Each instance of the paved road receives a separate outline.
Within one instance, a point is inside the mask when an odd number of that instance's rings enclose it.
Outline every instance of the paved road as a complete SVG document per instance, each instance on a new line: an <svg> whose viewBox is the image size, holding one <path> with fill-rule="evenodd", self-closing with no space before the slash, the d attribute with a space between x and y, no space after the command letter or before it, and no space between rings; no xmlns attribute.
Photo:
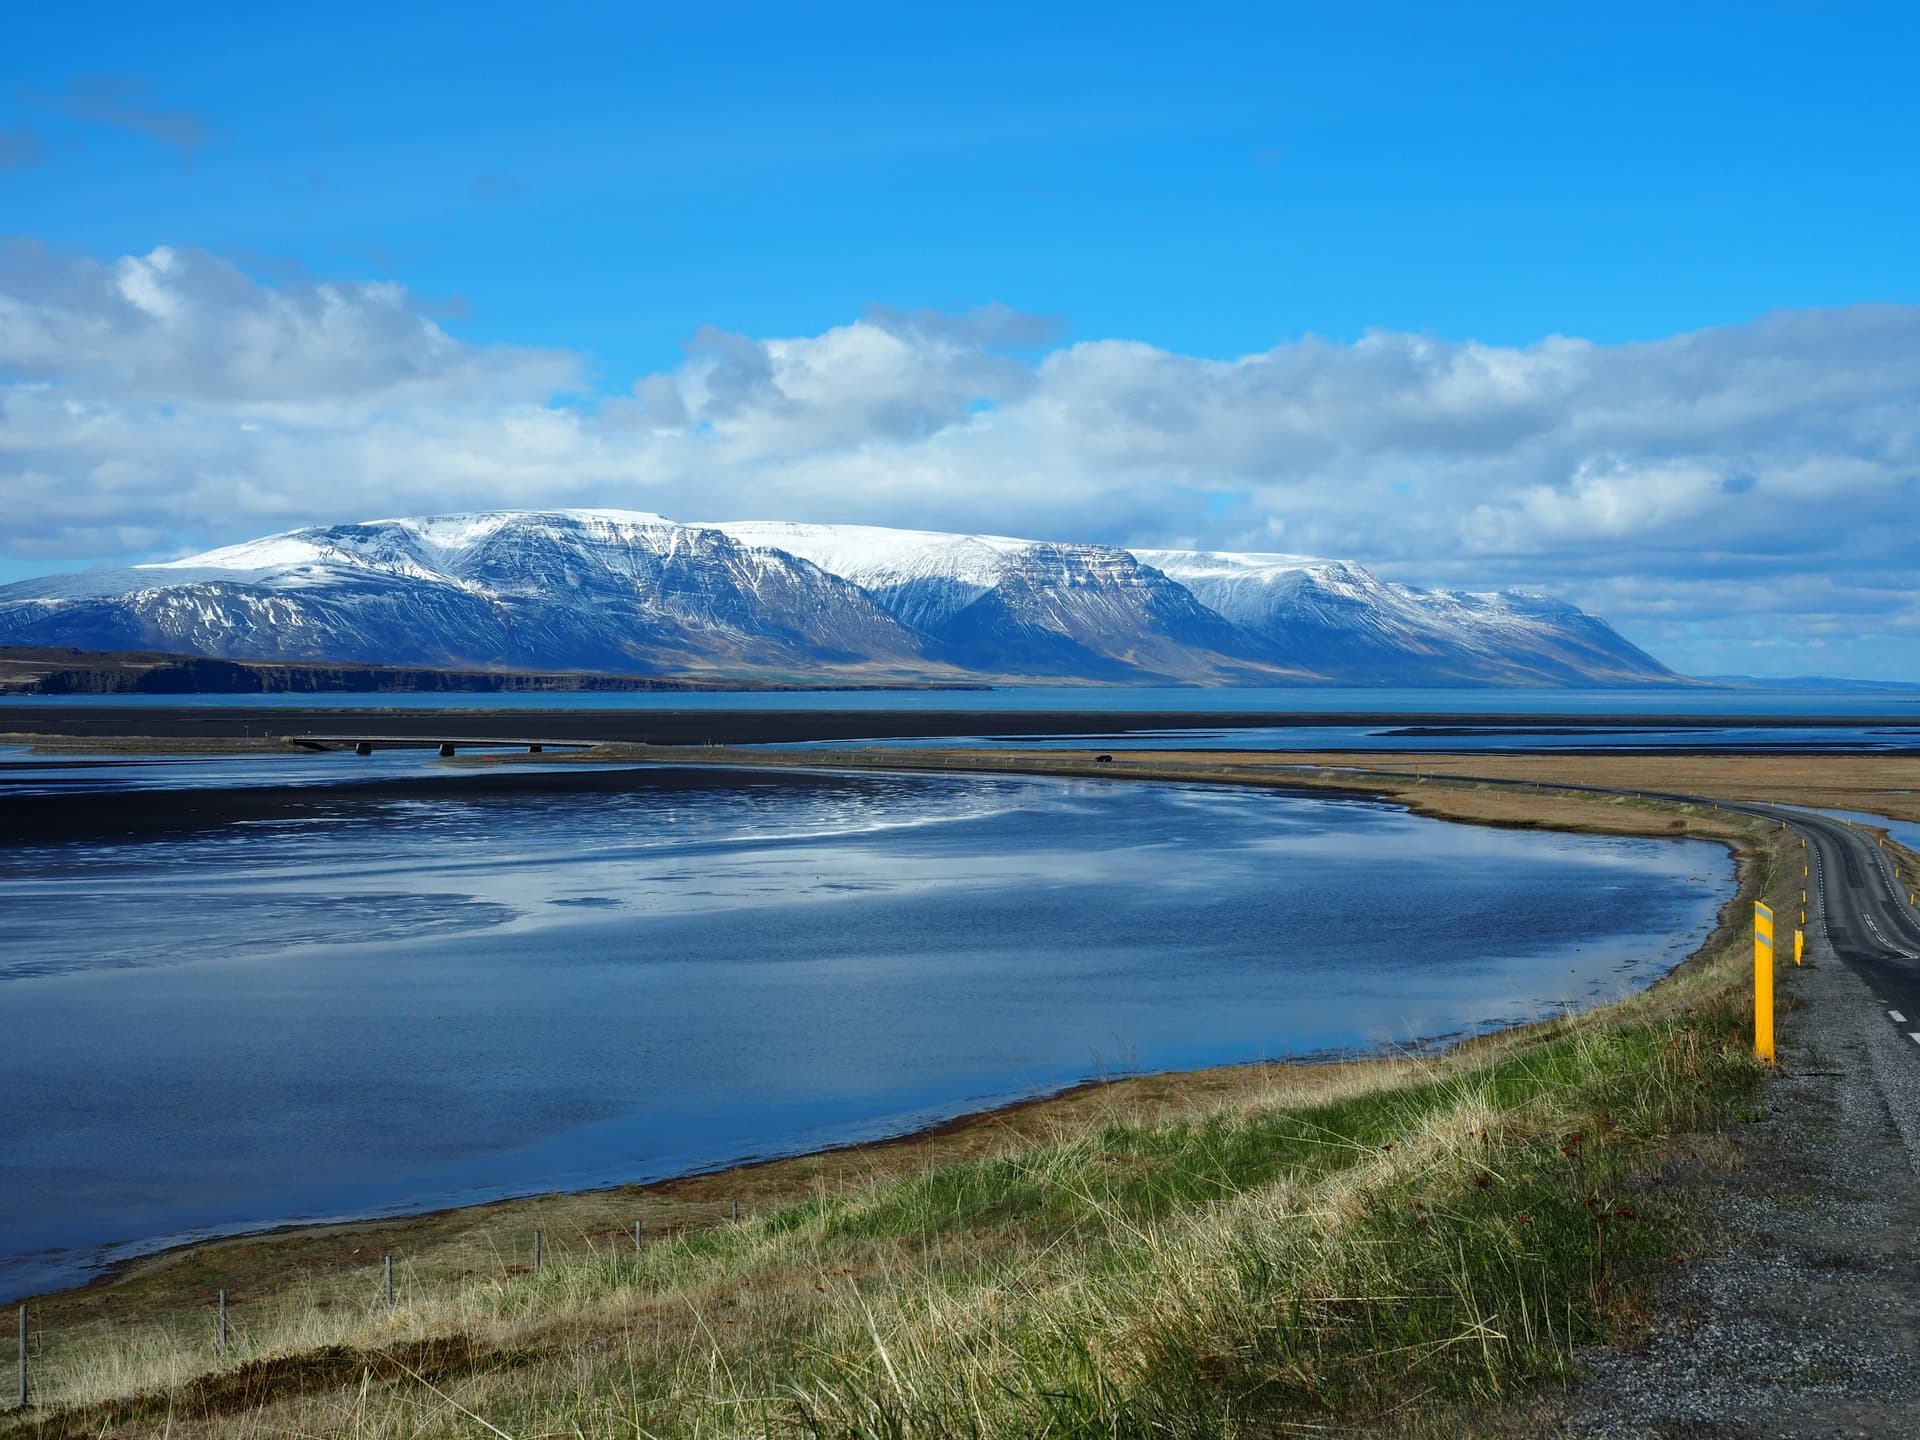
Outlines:
<svg viewBox="0 0 1920 1440"><path fill-rule="evenodd" d="M1888 1019L1920 1047L1920 910L1908 902L1913 888L1899 876L1889 854L1869 832L1840 821L1795 810L1755 806L1739 808L1784 819L1806 839L1808 918L1835 955L1859 975L1888 1011ZM1791 928L1779 921L1798 917L1776 917L1776 929L1785 935Z"/></svg>

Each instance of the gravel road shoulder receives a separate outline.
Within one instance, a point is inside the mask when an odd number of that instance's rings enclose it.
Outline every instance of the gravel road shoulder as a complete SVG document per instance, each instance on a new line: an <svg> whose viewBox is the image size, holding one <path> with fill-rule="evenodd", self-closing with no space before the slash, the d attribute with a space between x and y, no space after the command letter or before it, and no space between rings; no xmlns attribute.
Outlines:
<svg viewBox="0 0 1920 1440"><path fill-rule="evenodd" d="M1807 968L1788 972L1782 988L1798 1002L1784 1020L1780 1075L1768 1089L1766 1115L1732 1135L1738 1161L1715 1190L1723 1196L1727 1244L1707 1260L1678 1269L1661 1296L1653 1333L1638 1351L1587 1356L1592 1382L1562 1397L1562 1417L1545 1432L1581 1440L1618 1437L1700 1440L1710 1437L1920 1437L1920 1047L1908 1035L1920 1022L1897 1027L1860 978L1820 947Z"/></svg>

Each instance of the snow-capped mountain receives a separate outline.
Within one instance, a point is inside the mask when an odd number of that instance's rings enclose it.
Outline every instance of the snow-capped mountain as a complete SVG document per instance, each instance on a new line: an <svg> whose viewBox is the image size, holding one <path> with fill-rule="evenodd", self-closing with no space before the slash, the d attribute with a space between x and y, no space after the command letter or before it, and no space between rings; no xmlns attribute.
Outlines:
<svg viewBox="0 0 1920 1440"><path fill-rule="evenodd" d="M805 675L821 668L925 671L924 642L889 616L860 588L785 553L744 547L717 531L683 526L651 514L617 511L542 511L402 519L302 530L163 564L33 581L0 588L0 643L73 645L93 649L162 649L244 659L328 660L465 667L594 669L646 673L716 671Z"/></svg>
<svg viewBox="0 0 1920 1440"><path fill-rule="evenodd" d="M1427 591L1382 581L1355 565L1281 556L1162 551L863 527L738 521L690 526L636 511L558 510L453 515L304 529L175 561L0 586L0 644L162 650L228 658L825 679L1015 678L1144 683L1616 683L1672 679L1671 672L1577 607L1535 593Z"/></svg>
<svg viewBox="0 0 1920 1440"><path fill-rule="evenodd" d="M1267 639L1231 623L1196 599L1192 592L1124 550L1105 546L855 526L806 525L787 522L716 522L715 527L743 544L795 554L862 587L891 615L930 638L932 653L957 666L986 673L1120 681L1155 675L1191 681L1282 683L1316 678L1313 672L1290 662L1284 638Z"/></svg>
<svg viewBox="0 0 1920 1440"><path fill-rule="evenodd" d="M1616 684L1674 679L1672 672L1600 620L1565 602L1540 593L1514 590L1482 593L1428 589L1382 581L1358 565L1286 555L1140 550L1135 556L1188 588L1203 603L1250 632L1291 642L1305 666L1359 683L1422 684Z"/></svg>

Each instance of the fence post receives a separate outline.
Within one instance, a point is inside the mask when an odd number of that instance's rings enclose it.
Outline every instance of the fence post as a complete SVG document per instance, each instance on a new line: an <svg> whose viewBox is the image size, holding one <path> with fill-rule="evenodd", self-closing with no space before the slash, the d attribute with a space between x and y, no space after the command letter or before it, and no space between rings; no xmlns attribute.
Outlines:
<svg viewBox="0 0 1920 1440"><path fill-rule="evenodd" d="M21 1409L27 1409L30 1403L28 1345L28 1307L23 1302L18 1309L18 1404Z"/></svg>
<svg viewBox="0 0 1920 1440"><path fill-rule="evenodd" d="M643 1246L643 1221L635 1220L633 1229L634 1247L636 1257L640 1256Z"/></svg>
<svg viewBox="0 0 1920 1440"><path fill-rule="evenodd" d="M738 1225L739 1219L739 1205L736 1198L731 1205L731 1223Z"/></svg>
<svg viewBox="0 0 1920 1440"><path fill-rule="evenodd" d="M385 1297L387 1307L390 1311L394 1306L393 1260L389 1252L384 1258L384 1275Z"/></svg>
<svg viewBox="0 0 1920 1440"><path fill-rule="evenodd" d="M540 1273L542 1266L542 1232L538 1228L534 1232L533 1267L534 1273Z"/></svg>
<svg viewBox="0 0 1920 1440"><path fill-rule="evenodd" d="M222 1288L218 1293L218 1346L220 1353L224 1355L228 1348L228 1327L226 1291Z"/></svg>

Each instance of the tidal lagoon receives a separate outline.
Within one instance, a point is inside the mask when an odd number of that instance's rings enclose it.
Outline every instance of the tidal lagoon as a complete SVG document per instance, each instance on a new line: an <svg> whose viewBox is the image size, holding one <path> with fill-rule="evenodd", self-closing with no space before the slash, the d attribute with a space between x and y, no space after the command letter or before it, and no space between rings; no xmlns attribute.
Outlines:
<svg viewBox="0 0 1920 1440"><path fill-rule="evenodd" d="M0 855L0 1297L34 1292L168 1242L304 1220L416 1210L514 1194L633 1181L885 1135L1100 1075L1410 1046L1612 998L1652 980L1702 941L1733 884L1725 851L1705 843L1504 831L1438 823L1383 804L1233 788L992 776L560 767L478 775L396 756L372 772L331 754L239 769L230 787L206 761L94 771L25 768L1 799L14 837ZM169 775L165 826L133 823ZM35 844L36 814L60 841Z"/></svg>

